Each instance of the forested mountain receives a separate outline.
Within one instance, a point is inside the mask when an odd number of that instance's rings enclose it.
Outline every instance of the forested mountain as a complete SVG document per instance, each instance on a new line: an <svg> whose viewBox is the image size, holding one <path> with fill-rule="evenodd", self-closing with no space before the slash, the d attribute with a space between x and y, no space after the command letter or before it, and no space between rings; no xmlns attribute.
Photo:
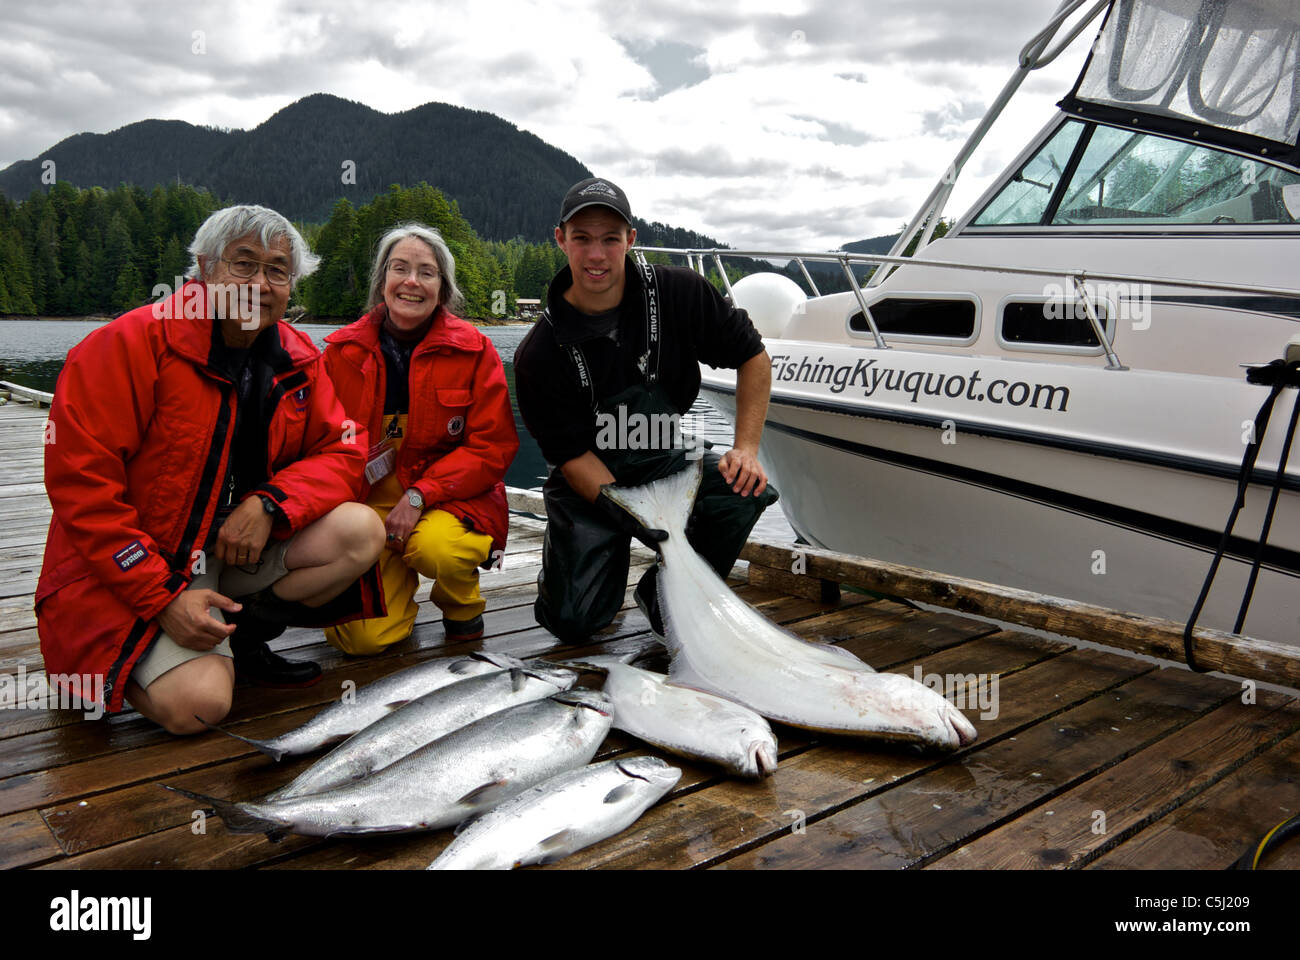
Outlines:
<svg viewBox="0 0 1300 960"><path fill-rule="evenodd" d="M136 186L79 189L60 181L47 193L37 191L19 204L0 196L0 314L69 316L119 313L163 296L190 267L189 246L200 223L226 203L208 192L172 182L147 192ZM458 284L465 297L464 316L485 319L513 317L516 297L542 298L551 279L567 261L552 239L539 243L482 240L454 201L427 183L408 188L394 186L360 207L340 198L325 224L300 224L304 236L322 260L319 269L296 288L292 300L316 318L353 320L364 311L373 256L380 236L396 223L415 221L431 225L441 232L455 258ZM655 224L643 226L652 239L697 247L716 245L712 239Z"/></svg>
<svg viewBox="0 0 1300 960"><path fill-rule="evenodd" d="M81 134L68 138L33 160L17 162L0 172L0 191L15 203L43 188L44 161L54 160L53 178L74 186L112 188L124 182L151 189L158 184L183 182L238 201L265 204L296 221L325 222L341 197L360 207L395 184L429 183L454 200L482 238L504 240L519 237L538 243L549 239L564 190L592 173L574 158L492 114L434 102L393 115L327 94L315 94L289 105L252 130L221 130L175 121L145 120L106 134Z"/></svg>

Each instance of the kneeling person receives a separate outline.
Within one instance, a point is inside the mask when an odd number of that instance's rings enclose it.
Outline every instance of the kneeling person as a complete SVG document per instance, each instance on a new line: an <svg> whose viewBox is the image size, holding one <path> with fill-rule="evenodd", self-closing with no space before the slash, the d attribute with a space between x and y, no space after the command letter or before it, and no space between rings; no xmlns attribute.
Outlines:
<svg viewBox="0 0 1300 960"><path fill-rule="evenodd" d="M265 645L289 624L325 625L384 610L375 561L383 546L382 525L356 500L365 450L347 442L344 411L325 372L323 357L308 337L282 321L293 281L313 271L317 261L293 226L279 214L255 205L218 210L199 228L192 246L191 280L167 300L131 311L88 336L67 355L50 413L53 441L46 446L45 479L53 513L36 599L38 630L48 673L101 676L106 709L118 712L125 701L174 733L197 733L229 712L236 672L265 685L302 685L320 678L318 665L278 658Z"/></svg>
<svg viewBox="0 0 1300 960"><path fill-rule="evenodd" d="M326 360L332 380L350 416L368 431L370 441L363 498L385 523L387 548L381 561L388 614L384 618L354 621L326 632L327 640L351 655L373 654L409 636L417 614L415 595L421 574L434 580L430 600L441 609L448 640L472 640L482 636L485 603L479 591L478 570L503 552L509 523L503 478L519 447L503 366L490 339L451 313L460 301L452 255L436 229L413 223L395 227L380 239L372 272L368 313L354 324L327 336Z"/></svg>
<svg viewBox="0 0 1300 960"><path fill-rule="evenodd" d="M629 254L636 236L626 195L608 180L588 179L572 186L563 200L555 238L570 263L550 282L546 312L516 349L514 364L520 412L552 469L543 489L548 519L535 612L538 622L567 642L579 642L610 623L622 605L628 573L630 536L652 545L667 534L643 529L601 492L602 484L640 485L685 468L687 451L646 444L666 419L676 424L696 400L701 382L699 363L737 369L735 444L724 456L707 454L687 538L693 547L725 579L762 511L778 497L756 457L770 392L770 360L746 312L731 307L703 277L685 268L636 264ZM657 634L663 632L656 594L655 566L639 582L635 596Z"/></svg>

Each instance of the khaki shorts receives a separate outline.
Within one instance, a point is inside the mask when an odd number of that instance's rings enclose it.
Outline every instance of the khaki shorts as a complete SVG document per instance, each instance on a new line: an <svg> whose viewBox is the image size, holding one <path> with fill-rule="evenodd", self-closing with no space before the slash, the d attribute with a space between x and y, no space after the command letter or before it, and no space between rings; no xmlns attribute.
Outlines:
<svg viewBox="0 0 1300 960"><path fill-rule="evenodd" d="M257 566L227 567L218 557L208 563L204 573L196 576L188 589L211 588L227 597L236 598L249 595L272 585L288 572L284 559L293 538L270 541ZM198 650L181 646L165 633L160 633L131 672L130 679L146 689L163 674L187 661L212 654L233 658L228 637L209 650ZM226 623L222 611L211 606L208 611L218 622Z"/></svg>

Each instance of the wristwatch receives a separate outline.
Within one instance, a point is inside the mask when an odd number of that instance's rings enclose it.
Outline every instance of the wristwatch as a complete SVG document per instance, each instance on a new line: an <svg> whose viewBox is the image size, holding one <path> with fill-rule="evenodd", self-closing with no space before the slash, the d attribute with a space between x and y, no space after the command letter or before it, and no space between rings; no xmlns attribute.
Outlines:
<svg viewBox="0 0 1300 960"><path fill-rule="evenodd" d="M263 509L265 513L274 516L278 510L278 506L272 498L265 494L258 493L257 495L262 502Z"/></svg>
<svg viewBox="0 0 1300 960"><path fill-rule="evenodd" d="M405 492L409 503L415 508L419 510L423 510L425 504L422 496L416 488L412 487Z"/></svg>

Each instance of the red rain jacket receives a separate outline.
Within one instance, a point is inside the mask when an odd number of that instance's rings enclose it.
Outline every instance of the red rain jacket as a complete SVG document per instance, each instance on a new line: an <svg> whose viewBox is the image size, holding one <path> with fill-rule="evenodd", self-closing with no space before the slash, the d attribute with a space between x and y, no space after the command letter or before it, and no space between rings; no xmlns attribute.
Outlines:
<svg viewBox="0 0 1300 960"><path fill-rule="evenodd" d="M47 674L102 674L107 710L120 711L127 679L160 630L156 617L192 581L191 565L206 542L224 492L237 402L232 383L206 366L214 332L202 283L192 280L170 299L133 310L92 333L70 351L58 381L46 433L45 482L53 513L34 604ZM307 526L343 502L355 500L362 481L366 443L363 433L345 443L344 410L325 371L323 357L305 333L279 322L267 357L274 372L267 442L269 480L256 490L275 500L287 521L278 517L271 536L282 538ZM360 581L356 612L344 620L384 612L377 566Z"/></svg>
<svg viewBox="0 0 1300 960"><path fill-rule="evenodd" d="M427 334L412 352L409 373L410 410L395 469L402 489L417 488L429 509L443 509L492 538L493 551L504 550L508 528L508 511L503 478L519 446L503 365L490 339L440 306ZM386 367L379 345L379 333L387 308L381 304L360 320L327 336L326 367L349 414L373 439L381 437L386 388ZM362 500L369 494L369 485L363 481Z"/></svg>

